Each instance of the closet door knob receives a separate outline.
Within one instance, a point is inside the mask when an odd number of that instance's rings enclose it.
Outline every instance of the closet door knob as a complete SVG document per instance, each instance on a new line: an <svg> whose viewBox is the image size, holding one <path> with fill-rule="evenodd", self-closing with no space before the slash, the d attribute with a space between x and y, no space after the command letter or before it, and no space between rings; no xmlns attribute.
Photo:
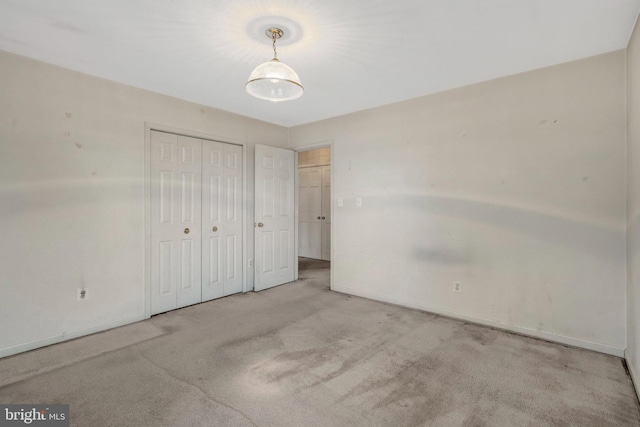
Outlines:
<svg viewBox="0 0 640 427"><path fill-rule="evenodd" d="M322 218L322 220L326 219L324 215Z"/></svg>
<svg viewBox="0 0 640 427"><path fill-rule="evenodd" d="M263 227L264 225L264 224L260 222L259 224L258 222L258 227Z"/></svg>
<svg viewBox="0 0 640 427"><path fill-rule="evenodd" d="M212 230L213 232L217 232L218 231L218 227L217 226L213 226Z"/></svg>
<svg viewBox="0 0 640 427"><path fill-rule="evenodd" d="M184 230L184 234L188 234L190 233L190 229L189 228L185 228Z"/></svg>
<svg viewBox="0 0 640 427"><path fill-rule="evenodd" d="M322 217L318 216L317 219L320 220L321 218Z"/></svg>

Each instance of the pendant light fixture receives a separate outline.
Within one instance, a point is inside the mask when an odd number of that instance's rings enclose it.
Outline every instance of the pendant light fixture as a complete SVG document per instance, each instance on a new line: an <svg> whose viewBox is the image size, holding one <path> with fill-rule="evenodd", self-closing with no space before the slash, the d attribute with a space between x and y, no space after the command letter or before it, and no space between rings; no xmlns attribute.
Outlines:
<svg viewBox="0 0 640 427"><path fill-rule="evenodd" d="M290 67L277 59L276 44L276 40L283 36L283 30L273 27L266 30L265 34L272 39L272 44L274 55L273 59L257 66L250 75L245 87L246 91L253 96L262 99L276 102L296 99L302 96L304 89L296 72Z"/></svg>

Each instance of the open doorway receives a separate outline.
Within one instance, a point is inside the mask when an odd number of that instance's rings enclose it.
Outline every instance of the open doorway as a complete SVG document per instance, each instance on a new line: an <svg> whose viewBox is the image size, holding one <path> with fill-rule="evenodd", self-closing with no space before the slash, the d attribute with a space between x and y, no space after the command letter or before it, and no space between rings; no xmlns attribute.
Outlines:
<svg viewBox="0 0 640 427"><path fill-rule="evenodd" d="M327 282L325 286L329 286L331 258L331 200L331 146L297 152L298 162L298 257L298 274L300 279L313 279Z"/></svg>

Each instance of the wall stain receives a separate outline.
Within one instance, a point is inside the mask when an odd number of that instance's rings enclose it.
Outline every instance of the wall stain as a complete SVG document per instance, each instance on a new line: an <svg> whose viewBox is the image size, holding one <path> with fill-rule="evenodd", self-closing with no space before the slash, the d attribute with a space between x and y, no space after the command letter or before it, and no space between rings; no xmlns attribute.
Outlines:
<svg viewBox="0 0 640 427"><path fill-rule="evenodd" d="M424 248L414 248L412 255L414 259L424 262L434 263L447 265L464 263L468 262L466 258L459 253L450 249L444 248L440 249ZM457 240L451 236L450 236L453 240Z"/></svg>
<svg viewBox="0 0 640 427"><path fill-rule="evenodd" d="M541 120L538 124L539 127L545 127L551 124L555 124L559 121L557 119L553 120L553 122L549 121L551 120Z"/></svg>
<svg viewBox="0 0 640 427"><path fill-rule="evenodd" d="M77 141L74 145L79 149L81 149L83 146L84 145L78 142Z"/></svg>
<svg viewBox="0 0 640 427"><path fill-rule="evenodd" d="M50 18L50 21L52 25L60 29L62 29L73 33L84 34L88 34L85 30L80 27L66 21L56 18Z"/></svg>
<svg viewBox="0 0 640 427"><path fill-rule="evenodd" d="M454 237L451 232L449 232L447 233L449 237L453 240L458 242L462 242L464 241L463 239L459 239Z"/></svg>

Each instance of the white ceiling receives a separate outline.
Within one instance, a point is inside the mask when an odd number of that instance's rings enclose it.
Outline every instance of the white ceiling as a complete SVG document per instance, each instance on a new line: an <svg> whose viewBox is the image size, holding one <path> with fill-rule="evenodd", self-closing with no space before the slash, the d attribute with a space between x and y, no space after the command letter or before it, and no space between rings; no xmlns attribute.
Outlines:
<svg viewBox="0 0 640 427"><path fill-rule="evenodd" d="M0 0L0 49L52 63L78 71L285 126L297 125L508 75L625 48L640 9L639 0L279 0ZM263 33L269 25L284 28L286 36L278 42L278 57L297 71L306 90L302 98L290 102L274 103L253 98L244 92L245 81L254 67L272 58L271 42Z"/></svg>

